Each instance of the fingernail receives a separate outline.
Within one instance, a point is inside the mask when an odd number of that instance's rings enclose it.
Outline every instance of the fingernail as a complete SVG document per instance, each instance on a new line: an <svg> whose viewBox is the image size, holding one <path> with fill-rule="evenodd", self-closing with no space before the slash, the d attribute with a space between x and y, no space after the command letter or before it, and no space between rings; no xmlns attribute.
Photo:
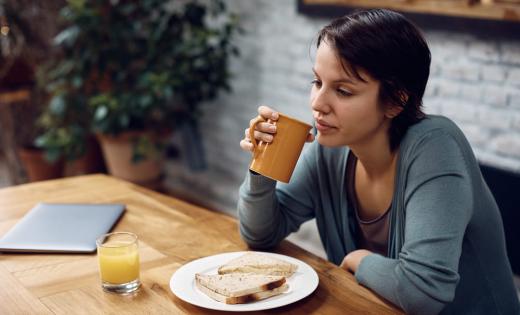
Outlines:
<svg viewBox="0 0 520 315"><path fill-rule="evenodd" d="M272 117L271 115L272 119L278 119L278 113L276 112L272 112Z"/></svg>
<svg viewBox="0 0 520 315"><path fill-rule="evenodd" d="M265 137L265 141L269 142L273 140L273 136L269 135L266 135Z"/></svg>
<svg viewBox="0 0 520 315"><path fill-rule="evenodd" d="M276 126L273 125L269 127L269 131L271 132L275 132L276 130Z"/></svg>

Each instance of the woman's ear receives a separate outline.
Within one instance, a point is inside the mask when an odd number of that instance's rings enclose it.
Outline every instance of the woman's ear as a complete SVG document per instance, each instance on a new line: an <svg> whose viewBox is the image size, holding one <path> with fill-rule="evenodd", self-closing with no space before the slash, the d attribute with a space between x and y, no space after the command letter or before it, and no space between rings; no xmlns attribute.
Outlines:
<svg viewBox="0 0 520 315"><path fill-rule="evenodd" d="M394 118L400 114L404 108L404 107L408 100L408 95L406 92L402 91L400 93L399 91L400 104L388 104L386 109L385 116L390 119Z"/></svg>
<svg viewBox="0 0 520 315"><path fill-rule="evenodd" d="M388 104L385 113L386 118L392 119L399 115L402 111L404 108L398 105L390 104Z"/></svg>

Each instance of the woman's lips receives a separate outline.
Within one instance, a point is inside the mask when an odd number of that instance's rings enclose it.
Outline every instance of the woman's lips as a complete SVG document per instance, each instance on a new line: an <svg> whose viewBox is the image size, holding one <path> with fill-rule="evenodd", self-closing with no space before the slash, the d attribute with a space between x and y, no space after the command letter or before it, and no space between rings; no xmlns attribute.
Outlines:
<svg viewBox="0 0 520 315"><path fill-rule="evenodd" d="M322 120L316 120L315 122L315 126L318 131L321 132L325 132L329 131L333 129L335 129L335 127Z"/></svg>

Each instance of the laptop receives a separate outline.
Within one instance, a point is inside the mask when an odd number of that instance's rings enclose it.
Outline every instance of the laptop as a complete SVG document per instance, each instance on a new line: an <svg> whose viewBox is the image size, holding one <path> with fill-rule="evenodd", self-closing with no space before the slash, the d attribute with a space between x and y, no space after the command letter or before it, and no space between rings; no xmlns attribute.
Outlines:
<svg viewBox="0 0 520 315"><path fill-rule="evenodd" d="M10 230L0 239L0 252L55 252L88 253L96 251L96 238L110 231L126 209L123 204L62 204L40 203L33 208Z"/></svg>

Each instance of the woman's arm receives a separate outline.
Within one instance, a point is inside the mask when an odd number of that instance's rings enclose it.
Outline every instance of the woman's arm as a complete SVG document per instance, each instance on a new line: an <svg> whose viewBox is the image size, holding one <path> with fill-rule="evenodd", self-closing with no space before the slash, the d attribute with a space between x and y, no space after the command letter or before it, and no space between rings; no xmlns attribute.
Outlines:
<svg viewBox="0 0 520 315"><path fill-rule="evenodd" d="M316 191L313 175L315 171L314 162L318 144L313 142L308 149L303 152L291 178L290 183L286 184L280 183L260 175L254 174L249 171L239 190L238 215L241 236L250 246L260 248L267 248L275 246L288 235L297 230L302 223L314 217L314 195Z"/></svg>
<svg viewBox="0 0 520 315"><path fill-rule="evenodd" d="M390 259L377 254L368 255L362 259L355 274L358 281L402 308L409 314L436 314L442 310L445 304L453 300L459 278L458 267L464 234L472 213L472 187L461 150L455 140L447 135L431 135L415 148L416 152L408 169L405 203L405 240L398 259Z"/></svg>

